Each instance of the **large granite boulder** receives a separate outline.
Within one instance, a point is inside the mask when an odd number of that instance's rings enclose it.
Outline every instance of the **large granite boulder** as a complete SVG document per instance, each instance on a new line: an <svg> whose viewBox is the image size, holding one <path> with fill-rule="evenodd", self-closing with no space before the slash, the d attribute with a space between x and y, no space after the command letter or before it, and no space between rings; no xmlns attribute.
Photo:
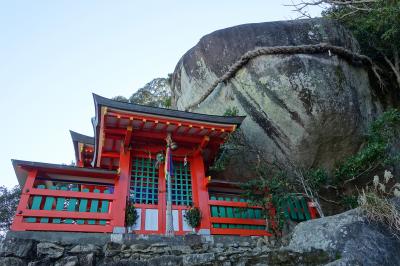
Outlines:
<svg viewBox="0 0 400 266"><path fill-rule="evenodd" d="M370 223L364 219L357 208L343 213L323 218L300 223L295 228L289 245L284 249L289 251L304 252L314 250L322 250L328 253L333 258L337 259L328 265L400 265L400 240L387 230L385 226Z"/></svg>
<svg viewBox="0 0 400 266"><path fill-rule="evenodd" d="M247 116L242 125L242 129L252 146L264 152L270 161L277 159L287 159L303 167L320 166L332 169L335 162L357 151L362 143L369 124L381 109L380 104L376 102L370 84L366 67L329 52L324 53L304 54L284 54L262 55L253 58L236 72L234 76L225 83L220 83L202 103L193 107L191 111L210 114L224 114L227 109L234 106L238 108L239 114ZM198 44L188 51L177 64L172 80L173 105L178 109L183 110L197 101L210 87L215 80L220 77L245 53L260 47L309 45L324 43L341 47L356 53L359 51L357 43L347 31L336 22L323 19L284 21L242 25L217 31L203 37ZM229 175L231 179L237 176L245 177L244 171L231 171ZM244 154L242 158L249 158L248 154Z"/></svg>

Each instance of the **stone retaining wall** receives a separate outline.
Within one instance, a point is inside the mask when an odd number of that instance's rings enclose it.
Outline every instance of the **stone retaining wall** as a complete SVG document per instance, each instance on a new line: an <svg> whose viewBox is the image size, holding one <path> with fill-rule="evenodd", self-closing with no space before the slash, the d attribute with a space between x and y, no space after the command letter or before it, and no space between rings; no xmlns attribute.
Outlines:
<svg viewBox="0 0 400 266"><path fill-rule="evenodd" d="M324 264L332 260L326 252L316 250L300 253L279 248L275 249L261 237L207 236L189 235L181 237L168 238L159 236L123 235L80 233L44 232L9 232L6 238L0 246L0 265L27 265L31 266L42 265L50 266L99 265L205 265L309 265L319 265Z"/></svg>

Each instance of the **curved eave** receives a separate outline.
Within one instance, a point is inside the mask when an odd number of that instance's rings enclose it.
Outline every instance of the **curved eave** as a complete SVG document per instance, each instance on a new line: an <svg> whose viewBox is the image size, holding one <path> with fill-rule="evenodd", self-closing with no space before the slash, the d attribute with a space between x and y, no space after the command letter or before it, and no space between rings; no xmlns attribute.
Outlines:
<svg viewBox="0 0 400 266"><path fill-rule="evenodd" d="M166 118L197 122L208 124L230 125L238 128L246 116L224 116L203 114L162 108L147 106L136 104L120 102L103 97L93 93L93 97L95 106L95 116L92 120L95 138L95 144L93 166L95 166L98 158L99 138L102 107L105 107L126 112Z"/></svg>
<svg viewBox="0 0 400 266"><path fill-rule="evenodd" d="M48 172L52 172L56 173L61 172L67 175L78 176L95 175L99 177L113 177L117 175L116 171L107 170L95 168L84 168L73 166L46 163L29 161L19 160L12 159L11 161L19 183L22 188L25 183L28 174L30 170L36 170Z"/></svg>
<svg viewBox="0 0 400 266"><path fill-rule="evenodd" d="M161 116L171 118L175 118L188 120L220 124L241 126L240 125L246 116L223 116L202 114L176 110L165 108L154 107L122 102L109 99L103 97L95 94L93 94L94 101L96 106L99 105L122 110L132 112L151 115Z"/></svg>
<svg viewBox="0 0 400 266"><path fill-rule="evenodd" d="M71 137L73 141L75 141L79 143L89 144L90 145L94 145L94 138L89 136L78 133L71 130L70 131Z"/></svg>
<svg viewBox="0 0 400 266"><path fill-rule="evenodd" d="M76 162L78 162L79 158L79 143L90 145L93 145L94 147L95 141L94 137L92 137L75 132L71 130L70 129L70 134L72 139L73 145L74 146L75 158Z"/></svg>

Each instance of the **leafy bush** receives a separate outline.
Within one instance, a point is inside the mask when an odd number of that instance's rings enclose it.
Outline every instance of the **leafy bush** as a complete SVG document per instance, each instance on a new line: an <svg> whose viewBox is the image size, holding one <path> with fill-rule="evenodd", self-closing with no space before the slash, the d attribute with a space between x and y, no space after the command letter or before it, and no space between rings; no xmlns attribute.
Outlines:
<svg viewBox="0 0 400 266"><path fill-rule="evenodd" d="M339 165L335 172L336 181L354 180L362 175L366 175L377 169L379 167L384 167L398 160L400 156L391 154L391 145L399 134L400 132L400 113L396 108L383 113L383 115L372 123L368 137L367 137L365 146L356 154L350 157Z"/></svg>
<svg viewBox="0 0 400 266"><path fill-rule="evenodd" d="M193 228L199 227L201 220L202 217L200 209L196 207L192 207L186 211L184 215L184 218L187 223Z"/></svg>
<svg viewBox="0 0 400 266"><path fill-rule="evenodd" d="M268 229L278 236L286 221L283 210L277 207L284 205L290 197L294 195L294 188L287 178L284 173L280 172L273 174L266 167L258 169L259 174L258 178L253 179L243 183L241 187L244 191L242 195L244 198L248 199L251 206L258 206L262 207L263 216L267 221ZM273 205L276 209L276 212L274 216L270 217L268 212Z"/></svg>
<svg viewBox="0 0 400 266"><path fill-rule="evenodd" d="M221 145L219 154L216 157L213 163L208 169L219 172L224 171L226 166L232 158L232 157L242 153L246 149L247 153L251 148L241 128L239 128L229 135L227 140Z"/></svg>
<svg viewBox="0 0 400 266"><path fill-rule="evenodd" d="M309 187L313 190L317 190L323 185L327 183L328 179L328 174L325 169L320 168L316 168L318 169L311 169L305 173L305 181Z"/></svg>
<svg viewBox="0 0 400 266"><path fill-rule="evenodd" d="M0 232L3 232L8 231L11 225L18 205L20 198L21 193L21 189L18 185L12 188L8 188L4 186L0 186Z"/></svg>
<svg viewBox="0 0 400 266"><path fill-rule="evenodd" d="M125 98L127 97L121 96L116 96L111 99L113 100L122 102L129 103L129 99Z"/></svg>
<svg viewBox="0 0 400 266"><path fill-rule="evenodd" d="M239 109L237 107L233 106L234 107L230 107L226 109L223 115L226 116L237 116L239 113Z"/></svg>
<svg viewBox="0 0 400 266"><path fill-rule="evenodd" d="M354 208L358 207L358 196L356 195L344 195L341 200L340 203L346 207L350 209L354 209Z"/></svg>
<svg viewBox="0 0 400 266"><path fill-rule="evenodd" d="M137 211L133 204L129 203L127 203L125 219L126 226L130 227L135 225L139 216Z"/></svg>

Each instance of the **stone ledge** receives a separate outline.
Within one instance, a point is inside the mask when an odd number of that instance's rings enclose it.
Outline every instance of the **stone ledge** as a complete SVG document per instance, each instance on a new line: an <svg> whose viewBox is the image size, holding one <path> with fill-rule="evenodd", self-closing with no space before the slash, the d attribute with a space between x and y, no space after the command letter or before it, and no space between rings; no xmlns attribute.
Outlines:
<svg viewBox="0 0 400 266"><path fill-rule="evenodd" d="M32 231L9 231L6 236L6 239L25 239L34 240L39 242L43 241L50 242L61 242L65 244L91 244L95 243L98 245L103 245L109 242L115 242L128 245L145 243L150 244L162 242L173 245L186 245L184 244L192 245L206 243L216 244L217 243L225 244L238 243L248 243L253 241L251 240L259 237L228 236L221 235L205 236L190 234L183 236L166 237L159 235L148 235L124 234L98 233L87 233L65 232L54 232ZM116 235L119 237L112 237Z"/></svg>

